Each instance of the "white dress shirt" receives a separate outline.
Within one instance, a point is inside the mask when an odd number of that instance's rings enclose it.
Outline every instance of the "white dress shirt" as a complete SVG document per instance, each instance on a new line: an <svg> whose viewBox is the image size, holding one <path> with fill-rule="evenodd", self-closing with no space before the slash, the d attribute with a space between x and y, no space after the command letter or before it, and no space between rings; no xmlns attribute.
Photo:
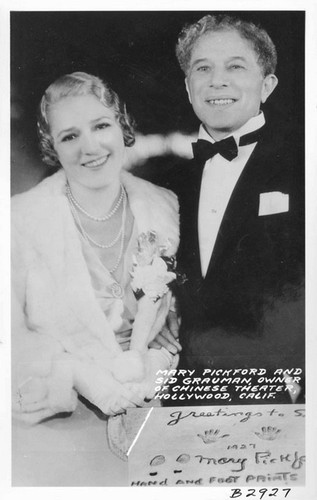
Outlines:
<svg viewBox="0 0 317 500"><path fill-rule="evenodd" d="M200 193L198 220L198 233L202 276L206 275L210 259L212 254L219 229L226 209L235 186L245 166L255 147L256 143L238 147L238 156L230 162L219 154L217 154L206 162L203 172ZM236 141L238 146L240 137L256 130L263 126L265 122L264 114L262 113L252 118L238 130L228 136L232 135ZM207 132L201 124L198 138L214 143L215 141Z"/></svg>

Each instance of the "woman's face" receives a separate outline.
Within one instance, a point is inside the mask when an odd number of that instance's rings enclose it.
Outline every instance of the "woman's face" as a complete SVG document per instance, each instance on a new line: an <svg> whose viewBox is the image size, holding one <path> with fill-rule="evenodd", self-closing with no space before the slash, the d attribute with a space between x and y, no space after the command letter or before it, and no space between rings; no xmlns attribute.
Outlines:
<svg viewBox="0 0 317 500"><path fill-rule="evenodd" d="M71 96L64 98L49 108L48 119L55 149L60 162L66 173L68 180L90 188L99 188L110 185L118 180L124 159L125 149L123 134L112 108L107 107L99 101L97 97L90 95Z"/></svg>

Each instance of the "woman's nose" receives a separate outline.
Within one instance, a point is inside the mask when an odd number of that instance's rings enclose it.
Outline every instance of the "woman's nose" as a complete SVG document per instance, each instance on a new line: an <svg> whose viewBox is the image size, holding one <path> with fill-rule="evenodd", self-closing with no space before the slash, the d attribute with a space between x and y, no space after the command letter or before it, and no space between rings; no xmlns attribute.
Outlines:
<svg viewBox="0 0 317 500"><path fill-rule="evenodd" d="M88 132L82 134L80 143L82 152L84 154L94 154L98 148L98 144L97 137L92 133Z"/></svg>

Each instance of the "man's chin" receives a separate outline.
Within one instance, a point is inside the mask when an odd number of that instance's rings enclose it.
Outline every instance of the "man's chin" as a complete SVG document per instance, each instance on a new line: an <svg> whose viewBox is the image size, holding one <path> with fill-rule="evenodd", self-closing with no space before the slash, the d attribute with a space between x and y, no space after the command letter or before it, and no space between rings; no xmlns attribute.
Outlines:
<svg viewBox="0 0 317 500"><path fill-rule="evenodd" d="M209 125L211 124L205 124L205 128L210 136L214 138L215 140L219 140L224 137L231 133L232 133L240 127L233 127L235 126L231 123L224 122L226 123L220 123Z"/></svg>

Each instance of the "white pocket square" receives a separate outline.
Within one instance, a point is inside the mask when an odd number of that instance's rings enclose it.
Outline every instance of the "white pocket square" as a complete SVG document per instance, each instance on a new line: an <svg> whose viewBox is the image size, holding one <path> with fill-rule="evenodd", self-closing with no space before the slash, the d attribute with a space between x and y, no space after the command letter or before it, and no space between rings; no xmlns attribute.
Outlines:
<svg viewBox="0 0 317 500"><path fill-rule="evenodd" d="M259 208L258 216L261 216L275 214L289 211L289 195L281 192L276 191L274 192L260 193Z"/></svg>

